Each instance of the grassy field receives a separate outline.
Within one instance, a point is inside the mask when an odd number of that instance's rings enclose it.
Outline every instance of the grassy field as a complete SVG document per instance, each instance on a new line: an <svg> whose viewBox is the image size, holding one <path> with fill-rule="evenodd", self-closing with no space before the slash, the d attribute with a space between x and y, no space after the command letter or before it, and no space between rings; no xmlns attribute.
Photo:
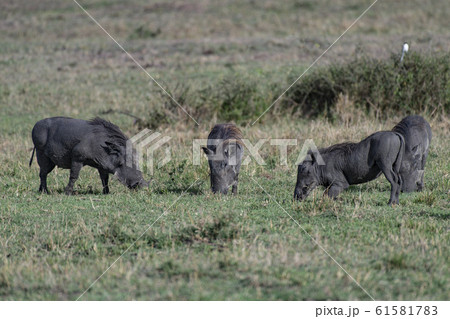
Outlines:
<svg viewBox="0 0 450 319"><path fill-rule="evenodd" d="M252 127L249 120L239 122L245 137L254 143L260 138L298 138L298 145L289 149L287 166L280 165L278 149L267 142L260 151L267 165L259 166L254 161L241 169L238 197L213 195L209 190L208 166L205 158L199 167L191 164L192 138L206 138L211 126L224 119L220 109L211 116L198 116L199 127L167 99L162 92L73 1L0 1L0 164L0 300L76 300L123 252L127 252L79 299L88 300L370 300L369 294L376 300L449 300L450 275L449 266L450 124L449 112L426 104L424 115L432 126L433 138L425 175L425 189L422 193L400 194L400 206L388 207L390 184L383 178L348 189L336 202L323 197L319 188L303 203L292 202L296 176L295 162L304 140L310 138L320 147L347 140L358 141L376 130L391 129L406 113L382 118L375 109L364 113L344 96L340 96L333 118L306 119L300 115L289 116L277 105ZM188 110L204 100L220 100L224 94L210 97L211 92L223 92L227 82L251 81L261 99L252 101L261 111L271 104L280 89L289 87L289 79L302 73L373 1L294 1L137 1L90 0L79 2ZM154 173L149 189L131 192L113 178L110 195L101 195L101 182L94 169L85 167L76 186L76 196L62 194L70 172L56 168L49 176L50 195L39 195L38 165L27 166L32 150L31 130L37 119L61 115L87 119L100 115L119 125L129 137L140 131L133 118L117 112L129 112L158 126L152 128L171 137L172 161ZM447 29L450 3L443 1L380 1L318 62L317 68L349 60L359 54L384 59L399 53L404 39L410 42L412 51L431 57L450 51L450 34ZM368 293L364 292L311 238L320 244Z"/></svg>

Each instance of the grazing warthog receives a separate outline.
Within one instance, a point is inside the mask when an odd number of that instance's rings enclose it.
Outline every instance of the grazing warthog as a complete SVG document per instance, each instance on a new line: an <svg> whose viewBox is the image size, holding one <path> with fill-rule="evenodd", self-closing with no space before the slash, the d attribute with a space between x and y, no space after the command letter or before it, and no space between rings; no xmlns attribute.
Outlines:
<svg viewBox="0 0 450 319"><path fill-rule="evenodd" d="M391 185L390 205L399 203L399 195L402 183L399 173L405 146L403 136L397 133L388 131L382 131L373 134L358 143L344 143L331 146L327 148L320 149L319 152L324 162L324 165L319 165L316 154L310 151L307 157L298 167L298 176L294 194L294 198L298 200L302 200L306 198L313 189L320 185L327 188L325 192L330 198L335 198L350 185L364 183L373 180L383 173Z"/></svg>
<svg viewBox="0 0 450 319"><path fill-rule="evenodd" d="M423 117L416 115L412 115L404 118L392 129L393 131L401 134L405 140L405 152L400 170L400 175L403 181L402 188L403 192L421 191L423 187L423 181L425 165L428 153L429 146L432 138L431 128L428 122Z"/></svg>
<svg viewBox="0 0 450 319"><path fill-rule="evenodd" d="M211 188L214 193L219 192L226 195L229 187L232 186L232 194L237 195L238 178L244 150L242 139L242 135L239 129L233 124L219 124L214 126L208 137L207 147L203 147L203 150L208 157L210 169Z"/></svg>
<svg viewBox="0 0 450 319"><path fill-rule="evenodd" d="M126 146L127 138L117 126L101 118L96 118L90 121L61 117L54 117L41 120L36 123L32 131L32 138L34 147L30 162L31 166L35 150L40 168L40 184L39 191L48 193L47 184L47 176L56 166L66 169L70 169L70 180L64 192L69 195L73 193L73 186L79 175L81 168L85 165L97 168L102 182L104 195L109 193L108 180L110 174L115 174L121 182L130 188L134 188L148 185L134 162L132 167L126 166Z"/></svg>

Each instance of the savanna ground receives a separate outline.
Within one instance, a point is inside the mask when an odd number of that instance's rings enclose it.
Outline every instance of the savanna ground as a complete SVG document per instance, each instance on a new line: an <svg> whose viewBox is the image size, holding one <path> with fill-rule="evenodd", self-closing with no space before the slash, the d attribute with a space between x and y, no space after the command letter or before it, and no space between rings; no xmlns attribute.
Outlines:
<svg viewBox="0 0 450 319"><path fill-rule="evenodd" d="M422 193L401 194L399 206L387 207L390 186L383 177L366 184L350 187L336 202L323 197L319 188L303 203L292 202L296 176L295 162L304 140L311 137L319 147L347 140L357 141L375 131L389 129L408 113L398 110L386 117L379 113L383 106L372 102L368 110L360 108L345 93L338 96L332 114L310 118L284 110L282 100L253 126L249 124L299 75L370 5L371 1L163 1L83 1L79 2L199 121L199 127L176 106L162 92L72 1L0 1L0 300L75 300L133 243L137 241L80 300L165 300L231 300L366 300L370 297L304 233L288 213L376 300L449 300L449 275L450 155L447 72L444 84L444 106L429 98L419 111L430 121L434 133L425 175L425 189ZM83 169L73 197L62 194L69 177L66 170L55 169L49 176L50 195L37 194L39 183L37 160L28 168L32 145L30 131L37 120L58 115L88 119L100 115L112 121L130 136L140 131L143 123L171 138L172 161L154 173L149 190L130 191L113 179L110 196L101 195L101 183L96 171L88 167ZM449 52L449 1L379 1L313 68L346 62L358 55L387 60L393 53L398 54L405 39L411 43L411 51L430 58ZM267 142L261 152L267 165L259 166L254 161L241 169L238 197L211 194L206 159L198 167L191 164L192 138L205 138L214 123L231 119L241 126L244 136L254 143L261 138L296 138L299 146L289 148L288 166L280 165L278 150ZM121 112L137 115L138 122Z"/></svg>

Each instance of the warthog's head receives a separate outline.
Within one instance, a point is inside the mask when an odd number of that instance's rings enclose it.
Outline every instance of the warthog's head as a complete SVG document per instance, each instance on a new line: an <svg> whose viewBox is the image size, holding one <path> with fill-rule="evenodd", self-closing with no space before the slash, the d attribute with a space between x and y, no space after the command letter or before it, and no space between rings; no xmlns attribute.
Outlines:
<svg viewBox="0 0 450 319"><path fill-rule="evenodd" d="M403 157L401 166L400 171L400 175L402 179L402 191L405 192L421 191L423 187L423 180L424 172L423 168L421 164L423 160L424 155L420 144L409 149L406 149Z"/></svg>
<svg viewBox="0 0 450 319"><path fill-rule="evenodd" d="M127 161L126 156L126 148L121 146L120 145L120 150L118 150L117 154L110 154L110 156L116 156L116 162L114 174L122 184L126 185L130 189L135 189L149 186L149 182L145 181L141 171L139 170L138 161L137 155L135 150L133 149L131 157Z"/></svg>
<svg viewBox="0 0 450 319"><path fill-rule="evenodd" d="M423 188L423 182L424 170L416 169L404 169L404 167L409 165L402 163L402 168L400 171L400 176L402 180L402 192L406 192L421 191Z"/></svg>
<svg viewBox="0 0 450 319"><path fill-rule="evenodd" d="M239 172L243 154L243 146L236 142L225 141L225 142L218 144L217 146L211 145L202 148L208 158L210 169L211 186L212 192L217 193L227 194L229 187L237 183L237 176Z"/></svg>
<svg viewBox="0 0 450 319"><path fill-rule="evenodd" d="M140 188L149 186L149 183L146 181L144 179L141 171L140 171L135 168L126 166L127 165L121 165L117 169L115 174L119 180L121 182L129 188L132 189Z"/></svg>
<svg viewBox="0 0 450 319"><path fill-rule="evenodd" d="M317 168L317 162L315 157L313 153L309 153L308 158L303 161L298 167L298 171L297 182L294 193L294 199L299 200L304 200L310 193L313 190L319 185L319 178Z"/></svg>

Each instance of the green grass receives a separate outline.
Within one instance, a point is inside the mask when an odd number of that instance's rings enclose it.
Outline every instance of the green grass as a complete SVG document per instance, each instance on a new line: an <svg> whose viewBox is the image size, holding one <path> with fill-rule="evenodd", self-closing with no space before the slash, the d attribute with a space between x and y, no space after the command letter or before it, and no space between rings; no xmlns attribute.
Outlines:
<svg viewBox="0 0 450 319"><path fill-rule="evenodd" d="M292 196L295 179L295 168L292 163L297 153L290 154L290 167L260 167L253 164L243 168L238 197L210 194L206 159L199 168L186 164L183 153L189 153L189 140L174 156L174 160L155 174L149 190L129 191L115 180L111 181L112 195L101 195L101 183L94 170L86 167L76 185L77 195L68 197L62 193L68 178L68 170L57 170L48 176L51 195L38 195L38 169L35 163L31 169L27 166L28 152L20 151L2 157L0 193L1 206L0 295L2 299L76 299L115 260L131 245L135 243L123 257L84 295L82 299L179 299L186 300L235 299L340 300L368 298L322 250L315 245L278 205L275 200L357 280L375 299L447 299L448 271L449 184L448 141L436 134L427 165L426 188L423 193L401 194L399 207L388 207L389 185L384 178L359 186L353 186L336 201L321 197L322 190L318 190L304 203L292 203ZM266 144L264 156L269 164L276 152ZM273 200L254 183L252 177L272 196ZM198 177L199 181L183 193ZM304 123L291 130L300 130ZM142 233L156 221L142 237Z"/></svg>
<svg viewBox="0 0 450 319"><path fill-rule="evenodd" d="M256 126L243 125L257 118L294 76L298 76L371 2L335 0L332 6L310 1L207 1L194 5L161 1L156 4L135 0L124 5L121 1L88 1L87 9L188 109L199 106L199 128L166 98L155 84L122 53L72 1L15 1L0 12L0 149L0 300L75 300L126 250L130 248L81 299L86 300L366 300L370 299L309 237L316 239L376 300L449 300L449 226L450 152L448 112L428 107L422 113L432 124L433 138L425 175L425 189L422 193L400 194L400 206L387 207L390 186L383 177L366 184L350 187L336 202L323 197L319 188L303 203L292 203L296 174L295 161L304 139L312 137L319 147L347 140L357 141L375 131L390 128L405 115L401 111L386 119L356 112L353 102L340 99L332 122L322 116L310 121L298 116L286 116L277 104ZM63 190L68 181L68 170L55 169L49 176L50 195L39 194L38 166L27 167L32 146L30 134L35 121L45 117L62 115L88 119L111 109L133 113L164 134L171 136L172 162L155 172L149 189L131 192L112 178L110 195L101 195L101 183L95 169L84 167L73 196L64 196ZM316 66L351 61L363 46L365 56L386 59L398 52L404 39L411 40L411 50L432 57L448 51L450 41L444 27L450 7L446 1L380 1ZM209 190L208 168L205 158L200 166L191 166L192 138L205 138L215 121L241 117L244 136L254 143L260 138L298 138L299 146L289 149L289 166L277 165L278 150L267 142L261 152L268 165L261 167L254 163L242 168L238 196L214 196ZM115 112L102 115L120 126L130 137L140 130L131 117ZM282 206L304 229L308 235L278 206ZM261 190L253 178L273 197Z"/></svg>

